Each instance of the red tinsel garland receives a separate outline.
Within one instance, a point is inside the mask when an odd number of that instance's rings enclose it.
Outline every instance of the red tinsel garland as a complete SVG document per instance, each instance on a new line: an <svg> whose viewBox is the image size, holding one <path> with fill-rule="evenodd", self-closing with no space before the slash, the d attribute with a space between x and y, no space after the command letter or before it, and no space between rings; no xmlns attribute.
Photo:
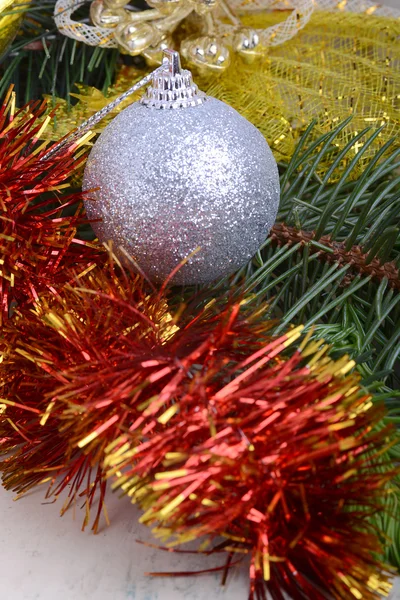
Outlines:
<svg viewBox="0 0 400 600"><path fill-rule="evenodd" d="M172 539L172 544L204 539L210 543L222 535L226 542L215 547L228 553L228 565L234 555L251 555L249 599L266 600L268 590L274 600L283 600L283 589L294 600L335 598L376 600L387 590L384 569L376 555L380 548L380 540L369 518L382 507L386 487L392 476L382 455L388 444L388 431L375 429L384 413L359 388L357 375L345 375L352 365L346 358L335 362L326 357L326 346L317 343L303 344L288 356L284 348L297 336L295 331L274 340L246 359L234 361L224 373L224 359L209 348L203 351L199 369L192 364L176 388L168 381L158 397L148 403L141 423L142 441L138 446L135 434L137 424L107 449L108 475L116 477L114 488L121 488L146 510L141 522L156 526L155 532L164 540ZM166 425L158 431L159 422ZM382 570L382 581L376 575Z"/></svg>
<svg viewBox="0 0 400 600"><path fill-rule="evenodd" d="M21 305L35 301L44 290L55 290L66 281L65 269L74 268L76 272L83 272L101 252L100 247L76 239L77 226L86 220L83 211L82 197L80 193L65 194L65 189L69 187L68 181L85 160L85 152L76 151L78 145L71 146L63 155L48 159L46 145L40 141L41 134L50 122L50 117L45 117L46 102L36 103L15 112L15 99L11 89L0 109L0 253L1 267L0 290L0 323L7 317L14 303Z"/></svg>
<svg viewBox="0 0 400 600"><path fill-rule="evenodd" d="M211 316L209 308L202 311L179 330L169 313L164 292L148 294L146 282L138 275L126 273L110 259L107 265L95 268L71 285L65 285L61 293L43 295L32 309L16 308L14 318L3 326L4 337L0 342L2 357L0 372L4 412L0 418L0 453L5 456L1 463L4 485L20 494L45 481L50 481L49 493L57 496L68 487L67 508L78 495L88 498L88 509L99 495L99 510L93 526L97 529L105 488L102 467L105 447L142 416L142 405L163 388L167 377L178 385L184 374L184 364L196 360L198 344L207 344L215 338L215 351L223 352L226 362L261 346L272 323L239 315L239 305L217 316Z"/></svg>
<svg viewBox="0 0 400 600"><path fill-rule="evenodd" d="M228 565L235 553L251 555L250 599L264 600L267 589L275 600L281 600L284 589L295 599L352 598L359 593L367 600L377 600L387 581L386 571L376 555L380 547L380 537L370 524L371 514L380 509L388 481L393 476L382 457L389 443L388 431L376 428L383 414L359 388L357 375L347 374L355 364L346 357L335 362L326 357L327 346L304 339L295 351L290 349L301 334L301 328L292 329L277 339L269 337L270 322L241 302L223 301L218 308L211 303L181 324L169 314L164 293L149 294L141 277L116 268L111 257L106 270L97 267L58 294L43 295L33 309L17 309L14 318L5 324L0 371L3 399L0 420L0 450L4 485L20 493L48 480L50 495L69 490L65 508L80 496L86 500L86 525L93 502L99 500L93 528L97 530L104 497L107 477L146 509L142 521L157 525L161 536L183 541L205 537L211 541L222 535L227 541L217 548L228 552Z"/></svg>

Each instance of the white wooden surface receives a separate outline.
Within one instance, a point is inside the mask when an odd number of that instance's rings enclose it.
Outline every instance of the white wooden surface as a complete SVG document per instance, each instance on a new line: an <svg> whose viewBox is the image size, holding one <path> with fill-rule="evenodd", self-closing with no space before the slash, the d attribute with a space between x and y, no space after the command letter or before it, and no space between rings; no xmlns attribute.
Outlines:
<svg viewBox="0 0 400 600"><path fill-rule="evenodd" d="M177 555L146 547L136 543L137 539L154 541L145 527L138 525L138 512L128 501L110 494L107 505L112 523L110 527L105 526L98 535L93 535L90 531L80 532L84 512L77 510L74 518L72 510L61 518L59 514L61 503L43 505L43 491L34 493L15 502L12 494L0 488L0 600L215 600L245 600L247 596L247 584L244 571L233 573L226 589L220 586L221 574L215 574L186 578L151 578L144 575L145 571L192 571L216 566L216 557L208 558L190 555ZM217 564L224 562L222 557Z"/></svg>
<svg viewBox="0 0 400 600"><path fill-rule="evenodd" d="M225 588L220 586L220 574L209 574L196 577L174 578L150 578L143 575L147 571L185 571L198 570L217 565L216 557L211 558L167 553L138 544L135 539L150 540L149 533L145 527L138 525L136 509L126 500L110 495L107 503L112 523L110 527L104 527L96 537L89 531L82 533L80 529L83 515L80 510L68 513L63 518L59 516L60 504L43 504L43 492L36 492L15 502L12 494L0 488L0 600L246 600L248 588L244 569L232 573ZM400 600L400 582L391 594L391 600Z"/></svg>

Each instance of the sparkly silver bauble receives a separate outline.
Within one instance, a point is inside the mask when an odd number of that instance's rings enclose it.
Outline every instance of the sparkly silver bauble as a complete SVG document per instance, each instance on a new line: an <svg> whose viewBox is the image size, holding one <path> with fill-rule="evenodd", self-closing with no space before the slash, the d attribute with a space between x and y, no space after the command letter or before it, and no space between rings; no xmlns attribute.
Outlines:
<svg viewBox="0 0 400 600"><path fill-rule="evenodd" d="M174 82L164 83L172 73L160 74L143 100L128 107L107 126L92 149L84 174L84 190L93 190L86 202L87 213L100 240L113 242L113 248L123 247L151 280L164 281L183 260L200 248L177 272L172 282L176 284L203 284L230 274L242 266L252 257L266 237L275 220L279 201L279 183L277 165L270 149L262 135L253 125L227 104L198 92L186 70L173 74ZM167 94L169 85L174 94ZM185 93L175 91L183 87Z"/></svg>

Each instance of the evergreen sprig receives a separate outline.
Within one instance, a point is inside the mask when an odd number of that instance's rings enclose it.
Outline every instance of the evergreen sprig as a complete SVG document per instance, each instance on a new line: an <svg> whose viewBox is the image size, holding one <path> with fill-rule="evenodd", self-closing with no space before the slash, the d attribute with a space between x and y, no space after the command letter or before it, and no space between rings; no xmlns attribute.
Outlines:
<svg viewBox="0 0 400 600"><path fill-rule="evenodd" d="M335 349L348 352L357 362L365 383L387 402L390 416L397 422L400 418L399 364L400 344L400 292L396 276L400 262L399 216L400 212L400 150L392 150L392 142L379 146L379 131L367 129L354 136L343 150L334 141L349 123L347 119L334 130L309 143L314 124L301 137L290 163L280 163L282 198L275 231L283 233L280 238L273 232L248 266L237 274L234 283L242 282L247 293L253 293L255 301L267 299L270 304L270 315L279 318L278 333L291 323L315 327L315 332L334 345ZM353 180L352 173L363 154L374 143L377 150L360 178ZM322 180L317 173L318 164L329 156L331 166ZM381 269L376 277L367 266L372 264ZM354 264L354 254L362 258L361 263ZM393 451L400 457L400 446Z"/></svg>

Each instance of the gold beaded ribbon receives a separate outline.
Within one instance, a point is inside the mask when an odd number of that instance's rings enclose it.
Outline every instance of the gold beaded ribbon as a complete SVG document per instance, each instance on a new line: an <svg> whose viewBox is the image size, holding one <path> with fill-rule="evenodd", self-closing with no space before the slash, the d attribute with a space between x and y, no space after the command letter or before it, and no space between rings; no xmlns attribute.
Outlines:
<svg viewBox="0 0 400 600"><path fill-rule="evenodd" d="M93 0L89 9L93 25L75 21L71 17L74 11L83 4L81 0L58 0L55 9L55 21L60 31L68 36L91 45L106 47L118 47L124 52L134 55L143 54L151 64L160 64L163 49L173 46L172 34L182 24L196 16L199 23L197 27L197 35L189 37L182 42L180 50L184 57L198 66L218 71L225 69L229 64L232 49L247 59L251 59L269 46L277 45L291 38L307 24L314 9L315 0L297 0L292 6L288 1L268 3L280 10L290 9L290 13L279 23L265 29L250 29L242 26L238 15L245 5L256 3L241 0L243 6L232 9L226 0L149 0L150 10L142 11L129 10L126 6L126 0Z"/></svg>
<svg viewBox="0 0 400 600"><path fill-rule="evenodd" d="M384 16L400 16L400 11L374 3L370 0L147 0L151 10L139 11L127 5L126 0L93 0L89 6L92 25L72 20L72 13L82 5L82 0L58 0L55 7L55 21L60 31L68 36L91 45L106 47L119 47L121 51L133 55L143 54L150 65L160 64L163 50L174 45L173 33L179 28L187 30L188 36L181 41L180 52L191 64L214 71L224 71L230 63L232 52L239 54L248 62L265 53L267 49L281 44L293 38L308 23L315 8L339 12L347 11ZM243 22L243 15L267 9L280 14L280 20L267 27L248 27Z"/></svg>

